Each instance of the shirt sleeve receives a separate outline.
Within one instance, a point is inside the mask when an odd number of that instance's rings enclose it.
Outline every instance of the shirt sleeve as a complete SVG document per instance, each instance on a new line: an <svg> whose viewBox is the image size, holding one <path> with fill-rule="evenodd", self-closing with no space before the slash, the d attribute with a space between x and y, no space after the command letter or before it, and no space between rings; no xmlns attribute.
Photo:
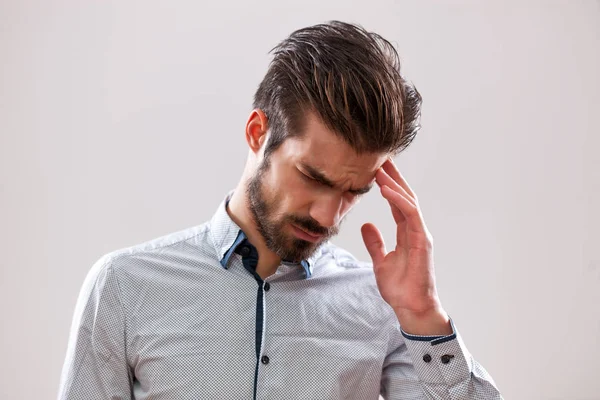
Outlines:
<svg viewBox="0 0 600 400"><path fill-rule="evenodd" d="M399 399L460 400L467 399L490 400L503 399L494 381L484 368L472 358L451 318L452 334L445 336L426 336L412 335L404 332L398 324L397 329L402 338L386 358L382 374L381 394L385 399L394 400Z"/></svg>
<svg viewBox="0 0 600 400"><path fill-rule="evenodd" d="M68 344L60 381L58 400L98 399L131 400L131 372L127 362L125 339L125 313L122 305L119 286L115 272L106 256L96 262L86 276L77 301L71 327Z"/></svg>

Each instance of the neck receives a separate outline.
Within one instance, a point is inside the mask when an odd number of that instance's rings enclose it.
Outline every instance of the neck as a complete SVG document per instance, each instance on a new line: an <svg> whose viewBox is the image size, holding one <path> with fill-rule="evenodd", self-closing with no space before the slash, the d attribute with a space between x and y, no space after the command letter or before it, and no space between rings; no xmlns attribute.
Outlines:
<svg viewBox="0 0 600 400"><path fill-rule="evenodd" d="M268 249L262 236L258 230L252 216L245 194L246 188L242 180L235 189L231 197L227 207L227 211L231 219L243 230L251 244L255 246L258 252L259 256L258 264L255 270L262 279L274 274L281 262L281 258L275 253Z"/></svg>

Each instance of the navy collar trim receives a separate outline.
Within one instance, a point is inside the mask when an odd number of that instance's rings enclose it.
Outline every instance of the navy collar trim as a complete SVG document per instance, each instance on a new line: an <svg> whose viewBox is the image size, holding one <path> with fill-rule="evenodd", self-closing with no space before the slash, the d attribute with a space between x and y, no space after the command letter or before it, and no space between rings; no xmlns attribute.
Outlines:
<svg viewBox="0 0 600 400"><path fill-rule="evenodd" d="M232 189L221 203L211 222L211 233L215 247L220 258L220 264L224 269L228 269L229 261L232 255L238 247L247 237L241 229L230 217L226 208L229 201L233 193ZM321 250L319 247L312 256L305 260L297 262L282 260L281 263L289 266L301 266L303 270L305 278L311 278L313 271L313 265L321 254Z"/></svg>

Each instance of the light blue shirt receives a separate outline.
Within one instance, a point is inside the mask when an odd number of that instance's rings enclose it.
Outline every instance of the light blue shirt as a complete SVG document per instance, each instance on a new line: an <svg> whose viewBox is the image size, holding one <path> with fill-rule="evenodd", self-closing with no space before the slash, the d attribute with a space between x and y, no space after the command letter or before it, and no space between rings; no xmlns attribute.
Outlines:
<svg viewBox="0 0 600 400"><path fill-rule="evenodd" d="M58 399L138 399L142 400L257 399L377 399L380 394L387 399L502 399L491 376L471 356L454 325L452 335L431 337L409 335L401 330L395 313L379 294L371 264L359 261L348 252L330 242L324 243L310 258L299 263L282 263L274 274L264 280L254 271L259 254L226 212L226 203L233 192L229 192L208 222L137 245L108 253L94 264L83 283L75 309L59 390Z"/></svg>

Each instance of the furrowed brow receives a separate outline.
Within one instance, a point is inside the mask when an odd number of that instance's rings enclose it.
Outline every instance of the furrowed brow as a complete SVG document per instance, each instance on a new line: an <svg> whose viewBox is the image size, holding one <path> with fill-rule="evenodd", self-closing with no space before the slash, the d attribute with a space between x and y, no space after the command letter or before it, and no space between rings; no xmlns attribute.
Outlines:
<svg viewBox="0 0 600 400"><path fill-rule="evenodd" d="M300 164L312 178L321 183L329 187L334 188L336 187L336 185L333 181L328 178L321 172L315 168L312 167L306 164L301 162Z"/></svg>
<svg viewBox="0 0 600 400"><path fill-rule="evenodd" d="M315 168L300 161L300 164L306 171L311 177L320 183L331 188L335 188L337 186L332 180L328 178L321 172ZM371 183L363 188L355 189L349 189L348 191L353 194L358 195L365 194L370 191L373 186L373 183Z"/></svg>

